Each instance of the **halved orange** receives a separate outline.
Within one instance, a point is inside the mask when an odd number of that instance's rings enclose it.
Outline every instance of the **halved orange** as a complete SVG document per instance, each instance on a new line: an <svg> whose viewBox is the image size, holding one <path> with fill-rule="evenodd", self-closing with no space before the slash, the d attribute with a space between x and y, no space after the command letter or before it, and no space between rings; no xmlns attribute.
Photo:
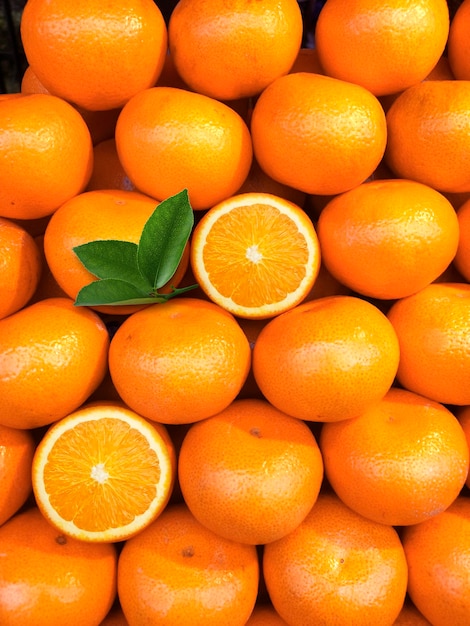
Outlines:
<svg viewBox="0 0 470 626"><path fill-rule="evenodd" d="M81 540L93 542L114 542L124 540L136 534L152 522L166 506L174 484L176 465L175 450L166 429L162 424L150 422L121 404L110 402L99 402L86 405L51 426L38 445L33 461L32 480L37 504L44 516L63 533Z"/></svg>
<svg viewBox="0 0 470 626"><path fill-rule="evenodd" d="M293 307L302 301L310 291L318 275L320 264L320 249L314 225L303 209L286 199L267 193L250 192L233 196L221 202L207 211L194 229L191 247L191 264L194 275L201 288L211 300L235 315L244 318L271 318Z"/></svg>

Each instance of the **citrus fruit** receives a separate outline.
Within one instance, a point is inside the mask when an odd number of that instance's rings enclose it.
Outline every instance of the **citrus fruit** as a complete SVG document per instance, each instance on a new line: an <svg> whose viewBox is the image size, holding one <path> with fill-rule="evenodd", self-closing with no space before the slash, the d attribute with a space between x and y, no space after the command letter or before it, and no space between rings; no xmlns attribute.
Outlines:
<svg viewBox="0 0 470 626"><path fill-rule="evenodd" d="M393 624L395 626L432 626L430 622L425 618L411 602L407 599L404 604L402 609L399 615Z"/></svg>
<svg viewBox="0 0 470 626"><path fill-rule="evenodd" d="M340 295L320 298L308 301L270 320L261 331L253 349L253 370L256 382L269 402L285 413L306 420L325 422L347 419L359 415L382 398L390 388L397 370L399 358L398 341L392 325L381 311L372 304L357 297Z"/></svg>
<svg viewBox="0 0 470 626"><path fill-rule="evenodd" d="M33 507L13 517L0 528L0 622L5 626L15 626L20 623L25 626L49 626L53 624L67 624L71 626L99 626L111 607L116 597L117 565L117 552L112 544L90 544L65 536L46 520L37 508Z"/></svg>
<svg viewBox="0 0 470 626"><path fill-rule="evenodd" d="M385 150L387 135L385 114L377 98L369 91L359 85L309 72L297 72L276 79L264 90L255 103L251 119L251 131L255 158L263 170L274 179L310 194L336 194L347 190L365 181L373 172L381 160Z"/></svg>
<svg viewBox="0 0 470 626"><path fill-rule="evenodd" d="M380 0L356 0L352 3L347 0L329 0L319 14L315 30L315 41L320 63L327 75L361 85L376 95L397 93L424 79L433 68L444 51L449 31L449 12L446 0L389 0L385 3Z"/></svg>
<svg viewBox="0 0 470 626"><path fill-rule="evenodd" d="M93 170L85 191L119 189L130 191L135 191L135 188L129 179L123 168L118 156L114 137L100 142L94 146Z"/></svg>
<svg viewBox="0 0 470 626"><path fill-rule="evenodd" d="M255 158L253 159L250 170L247 177L242 185L237 191L237 195L246 193L259 192L271 194L283 198L292 202L300 207L304 206L306 199L306 194L300 190L290 187L271 178L259 165Z"/></svg>
<svg viewBox="0 0 470 626"><path fill-rule="evenodd" d="M274 609L271 605L267 605L257 604L255 607L250 617L246 623L246 626L287 626L287 624Z"/></svg>
<svg viewBox="0 0 470 626"><path fill-rule="evenodd" d="M216 415L192 425L184 438L179 455L178 474L180 486L184 500L196 519L217 534L231 540L251 544L265 544L288 534L304 519L316 501L323 479L323 462L315 437L304 422L288 416L261 399L239 399Z"/></svg>
<svg viewBox="0 0 470 626"><path fill-rule="evenodd" d="M456 11L452 19L448 36L447 51L450 68L455 77L460 80L470 80L470 41L468 36L470 25L470 1L464 0L458 3Z"/></svg>
<svg viewBox="0 0 470 626"><path fill-rule="evenodd" d="M403 605L407 584L407 566L403 549L398 534L393 527L368 520L349 509L334 494L320 494L316 503L304 521L290 534L265 546L263 558L263 573L270 599L279 615L291 626L338 623L356 626L375 624L392 625Z"/></svg>
<svg viewBox="0 0 470 626"><path fill-rule="evenodd" d="M357 417L339 422L324 424L321 432L320 443L327 478L335 492L347 506L365 517L384 524L399 526L419 523L443 511L457 498L467 478L469 465L469 450L463 430L454 415L443 405L403 389L392 388L383 399Z"/></svg>
<svg viewBox="0 0 470 626"><path fill-rule="evenodd" d="M70 298L47 298L30 305L0 321L0 423L14 428L29 429L46 425L60 419L81 405L101 382L106 373L109 336L105 325L95 312L85 308L76 308Z"/></svg>
<svg viewBox="0 0 470 626"><path fill-rule="evenodd" d="M83 190L88 182L92 171L93 155L91 136L86 123L73 106L61 99L48 94L32 94L0 102L0 158L2 165L0 172L0 215L7 218L34 219L52 214L59 206Z"/></svg>
<svg viewBox="0 0 470 626"><path fill-rule="evenodd" d="M280 197L270 194L253 192L233 196L208 210L199 221L194 230L191 242L191 266L197 282L209 298L235 315L250 318L263 318L272 317L291 308L303 300L310 291L319 272L320 260L320 250L317 235L310 219L300 207Z"/></svg>
<svg viewBox="0 0 470 626"><path fill-rule="evenodd" d="M333 198L325 207L319 217L317 228L323 262L331 273L343 284L360 294L374 298L397 299L415 293L432 282L448 267L456 254L459 238L459 225L454 208L444 196L426 185L405 179L391 179L367 182Z"/></svg>
<svg viewBox="0 0 470 626"><path fill-rule="evenodd" d="M130 624L157 623L173 626L190 623L196 626L244 626L253 609L258 591L259 567L256 547L226 540L213 533L198 522L183 503L169 506L151 525L125 543L119 558L118 573L118 592L123 611Z"/></svg>
<svg viewBox="0 0 470 626"><path fill-rule="evenodd" d="M22 226L0 216L0 248L2 252L0 260L0 319L14 313L26 305L33 295L39 282L43 266L40 251L34 239Z"/></svg>
<svg viewBox="0 0 470 626"><path fill-rule="evenodd" d="M181 0L176 4L169 21L169 48L176 68L182 78L193 90L220 100L226 100L257 95L276 78L288 73L295 60L301 45L303 25L301 12L297 0L266 0L262 2L215 0Z"/></svg>
<svg viewBox="0 0 470 626"><path fill-rule="evenodd" d="M441 403L460 405L470 404L470 392L467 383L470 372L470 364L468 356L470 351L470 337L468 331L470 323L470 285L463 283L433 283L415 294L394 302L387 314L398 338L400 349L400 360L397 372L397 379L404 388Z"/></svg>
<svg viewBox="0 0 470 626"><path fill-rule="evenodd" d="M0 480L2 487L0 494L0 526L15 514L27 500L32 490L31 469L36 443L31 431L18 429L0 425Z"/></svg>
<svg viewBox="0 0 470 626"><path fill-rule="evenodd" d="M168 502L174 482L176 460L172 443L164 426L160 424L153 424L119 403L103 402L85 405L50 427L39 443L34 456L32 474L33 488L37 503L44 516L64 534L84 541L105 542L121 541L136 534L151 523L161 512Z"/></svg>
<svg viewBox="0 0 470 626"><path fill-rule="evenodd" d="M470 406L466 405L457 409L456 415L463 430L466 438L468 446L470 450ZM466 480L466 486L470 489L470 471Z"/></svg>
<svg viewBox="0 0 470 626"><path fill-rule="evenodd" d="M127 103L120 114L116 127L116 142L118 155L126 173L139 190L159 200L163 200L187 188L193 209L206 209L236 192L247 177L252 162L252 144L249 130L241 116L225 104L204 95L173 87L155 87L140 92Z"/></svg>
<svg viewBox="0 0 470 626"><path fill-rule="evenodd" d="M190 423L204 419L221 411L233 401L242 387L250 369L251 357L249 342L233 316L217 305L201 299L179 297L162 304L152 305L129 316L118 329L112 339L109 352L109 367L113 382L121 398L129 407L149 419L168 424Z"/></svg>
<svg viewBox="0 0 470 626"><path fill-rule="evenodd" d="M388 136L385 161L396 176L418 181L443 192L470 192L470 81L462 80L430 80L411 86L398 96L388 110L386 115Z"/></svg>
<svg viewBox="0 0 470 626"><path fill-rule="evenodd" d="M457 215L459 227L459 239L458 246L454 260L454 265L465 279L466 281L470 281L470 200L465 200L457 210Z"/></svg>
<svg viewBox="0 0 470 626"><path fill-rule="evenodd" d="M408 592L413 602L420 612L435 626L446 626L450 624L457 626L465 626L468 622L468 617L470 610L470 498L460 496L448 509L422 523L406 527L402 535L402 540L409 568Z"/></svg>
<svg viewBox="0 0 470 626"><path fill-rule="evenodd" d="M76 3L71 0L64 0L59 3L52 3L48 0L28 0L23 11L21 21L21 39L28 63L40 81L50 92L87 109L96 110L107 110L121 106L134 94L153 85L161 72L167 48L167 28L160 9L152 0L131 0L124 5L113 3L105 5L99 0L88 0Z"/></svg>

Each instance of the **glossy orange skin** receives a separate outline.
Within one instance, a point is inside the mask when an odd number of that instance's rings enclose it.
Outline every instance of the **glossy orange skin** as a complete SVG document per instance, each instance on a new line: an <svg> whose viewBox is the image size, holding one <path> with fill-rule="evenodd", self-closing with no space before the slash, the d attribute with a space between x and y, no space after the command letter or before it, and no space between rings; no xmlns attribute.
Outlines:
<svg viewBox="0 0 470 626"><path fill-rule="evenodd" d="M457 626L466 626L470 609L470 499L461 495L446 511L422 523L408 527L403 531L402 540L409 568L408 592L413 602L421 613L435 626L446 626L450 624Z"/></svg>
<svg viewBox="0 0 470 626"><path fill-rule="evenodd" d="M376 95L397 93L424 79L434 67L444 50L449 30L449 12L446 0L419 0L412 2L405 0L356 0L352 3L347 0L330 0L321 12L315 30L315 38L319 59L326 74L331 76L362 85Z"/></svg>
<svg viewBox="0 0 470 626"><path fill-rule="evenodd" d="M282 413L264 400L237 400L215 416L192 425L183 440L178 462L179 482L185 502L199 521L218 535L247 544L265 544L280 538L295 529L307 515L316 501L323 480L323 462L315 437L305 423Z"/></svg>
<svg viewBox="0 0 470 626"><path fill-rule="evenodd" d="M382 398L391 386L398 366L399 356L398 341L392 326L377 307L357 297L340 295L320 298L306 302L273 319L261 330L253 350L253 370L256 381L265 397L277 408L294 417L317 422L327 422L350 418L360 414Z"/></svg>
<svg viewBox="0 0 470 626"><path fill-rule="evenodd" d="M97 314L88 309L75 307L70 298L50 298L28 306L0 321L0 423L14 428L31 429L49 424L63 417L81 405L91 394L105 376L109 339L106 327Z"/></svg>
<svg viewBox="0 0 470 626"><path fill-rule="evenodd" d="M352 509L364 516L377 522L397 526L401 526L419 523L445 510L459 495L468 475L469 463L469 450L463 430L454 415L442 405L406 390L392 388L383 399L360 416L340 422L325 424L321 432L320 445L328 479L336 494Z"/></svg>
<svg viewBox="0 0 470 626"><path fill-rule="evenodd" d="M403 549L398 534L393 527L371 521L353 512L333 494L321 494L312 510L299 527L287 536L264 547L263 573L269 595L275 609L288 624L294 626L307 626L313 623L324 626L332 623L332 615L337 622L354 626L365 626L372 623L391 626L401 610L405 597L407 582L407 566Z"/></svg>
<svg viewBox="0 0 470 626"><path fill-rule="evenodd" d="M384 112L377 98L361 86L310 72L297 72L278 78L267 87L256 101L251 118L251 131L255 158L268 175L282 183L311 194L324 195L341 193L361 183L371 175L381 160L385 149L387 132Z"/></svg>
<svg viewBox="0 0 470 626"><path fill-rule="evenodd" d="M17 515L0 527L0 542L2 546L0 558L0 620L3 626L12 626L20 623L26 626L44 626L54 624L67 624L71 626L98 626L109 611L116 596L117 570L117 552L111 544L90 544L65 537L46 521L34 506L25 512Z"/></svg>
<svg viewBox="0 0 470 626"><path fill-rule="evenodd" d="M27 430L22 430L0 425L0 483L2 487L0 494L0 526L13 516L27 500L32 491L31 468L36 443L32 433Z"/></svg>
<svg viewBox="0 0 470 626"><path fill-rule="evenodd" d="M87 191L96 190L100 190L120 189L130 191L136 191L135 187L126 174L117 154L115 138L113 137L97 143L94 147L94 164L92 173L86 189Z"/></svg>
<svg viewBox="0 0 470 626"><path fill-rule="evenodd" d="M184 504L170 505L154 523L136 536L126 542L120 555L118 569L118 594L123 611L130 624L156 623L167 626L178 626L185 624L223 626L244 626L253 609L258 591L259 569L256 547L226 540L213 533L197 522Z"/></svg>
<svg viewBox="0 0 470 626"><path fill-rule="evenodd" d="M463 0L459 5L453 17L450 27L448 39L448 54L449 64L455 77L460 80L470 80L470 39L468 35L470 27L470 4L469 0Z"/></svg>
<svg viewBox="0 0 470 626"><path fill-rule="evenodd" d="M204 300L179 297L162 304L152 305L128 317L118 329L111 342L109 353L109 367L113 382L122 400L138 413L152 420L168 424L191 423L211 416L226 408L238 394L248 374L251 358L249 342L233 316L217 305Z"/></svg>
<svg viewBox="0 0 470 626"><path fill-rule="evenodd" d="M399 615L395 621L393 626L432 626L430 622L422 615L414 605L407 601L404 605Z"/></svg>
<svg viewBox="0 0 470 626"><path fill-rule="evenodd" d="M454 264L462 276L468 281L470 281L470 200L466 200L457 208L457 215L459 227L459 239L458 246L454 260Z"/></svg>
<svg viewBox="0 0 470 626"><path fill-rule="evenodd" d="M93 160L92 140L86 123L73 106L61 99L48 94L32 94L10 99L0 103L0 159L3 163L0 178L0 215L8 218L35 219L51 214L63 203L84 189L91 175Z"/></svg>
<svg viewBox="0 0 470 626"><path fill-rule="evenodd" d="M394 302L387 315L394 328L398 338L400 347L400 361L397 372L397 377L400 384L407 389L441 403L460 405L470 404L470 391L467 383L470 375L470 362L468 356L470 352L470 339L468 331L470 320L470 286L466 283L438 283L431 284L415 294Z"/></svg>
<svg viewBox="0 0 470 626"><path fill-rule="evenodd" d="M468 446L470 450L470 406L465 406L458 409L457 408L456 415L463 430L466 438ZM470 471L466 480L466 486L470 489Z"/></svg>

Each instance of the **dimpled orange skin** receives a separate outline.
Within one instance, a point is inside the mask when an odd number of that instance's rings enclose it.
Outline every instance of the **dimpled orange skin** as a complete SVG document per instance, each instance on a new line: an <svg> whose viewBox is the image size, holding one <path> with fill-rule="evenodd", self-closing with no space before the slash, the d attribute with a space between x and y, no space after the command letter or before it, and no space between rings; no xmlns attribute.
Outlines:
<svg viewBox="0 0 470 626"><path fill-rule="evenodd" d="M276 407L287 414L306 420L327 422L351 418L362 413L373 404L381 399L389 389L395 377L399 359L398 341L392 326L380 310L365 300L350 296L331 296L308 301L273 319L261 330L253 350L253 370L255 379L264 396Z"/></svg>
<svg viewBox="0 0 470 626"><path fill-rule="evenodd" d="M242 387L250 369L251 355L248 339L234 317L216 304L203 300L179 297L162 304L153 305L128 317L118 329L111 342L109 353L109 367L113 382L122 400L132 409L151 420L168 424L191 423L218 413L232 402Z"/></svg>
<svg viewBox="0 0 470 626"><path fill-rule="evenodd" d="M403 549L398 534L393 527L371 521L350 510L335 495L326 493L321 495L305 520L289 535L264 547L263 572L268 592L275 609L290 626L330 625L334 616L336 623L351 626L368 626L372 624L391 626L401 610L405 597L407 582L407 566Z"/></svg>
<svg viewBox="0 0 470 626"><path fill-rule="evenodd" d="M252 145L250 133L246 124L239 114L223 103L201 94L171 87L155 87L136 94L124 107L117 122L115 135L118 155L123 167L133 184L144 193L161 201L187 188L193 209L206 209L232 195L239 189L247 176L252 162Z"/></svg>
<svg viewBox="0 0 470 626"><path fill-rule="evenodd" d="M459 494L465 483L469 467L469 450L463 430L454 415L442 405L405 390L392 388L383 399L359 417L334 423L325 424L321 431L320 444L327 477L336 494L352 509L364 516L375 521L395 526L401 526L419 523L445 510Z"/></svg>
<svg viewBox="0 0 470 626"><path fill-rule="evenodd" d="M470 406L464 406L457 409L456 415L463 430L466 438L468 446L470 450ZM470 489L470 471L466 480L466 486Z"/></svg>
<svg viewBox="0 0 470 626"><path fill-rule="evenodd" d="M469 36L470 22L470 0L465 0L460 3L451 23L448 38L448 57L450 66L455 77L461 80L470 80L470 40Z"/></svg>
<svg viewBox="0 0 470 626"><path fill-rule="evenodd" d="M255 103L251 120L251 131L255 158L268 175L282 183L311 194L322 195L337 194L352 188L366 180L377 167L384 153L387 136L385 114L377 98L364 88L347 82L309 72L299 72L278 78L265 89Z"/></svg>
<svg viewBox="0 0 470 626"><path fill-rule="evenodd" d="M468 497L461 496L445 511L422 523L405 528L401 538L408 563L409 571L408 593L419 611L435 626L467 626L470 607L470 501Z"/></svg>
<svg viewBox="0 0 470 626"><path fill-rule="evenodd" d="M98 626L111 607L116 597L117 571L117 552L111 544L92 544L78 541L64 536L45 520L38 509L34 507L13 517L0 528L0 543L2 547L0 557L0 621L3 626L48 626L54 624L66 624L70 626Z"/></svg>
<svg viewBox="0 0 470 626"><path fill-rule="evenodd" d="M118 593L123 611L130 624L145 624L156 623L167 626L179 626L184 623L199 626L244 626L253 609L258 591L259 571L258 557L255 546L237 543L222 538L208 530L197 521L184 504L169 505L155 522L125 544L119 558L118 573Z"/></svg>
<svg viewBox="0 0 470 626"><path fill-rule="evenodd" d="M50 298L33 304L0 321L0 423L12 427L29 429L47 425L63 417L81 405L98 386L105 375L109 342L109 336L105 325L97 314L88 309L75 307L70 298Z"/></svg>
<svg viewBox="0 0 470 626"><path fill-rule="evenodd" d="M454 265L463 277L468 281L470 281L470 200L465 200L457 210L457 216L459 227L459 239L458 246L454 260Z"/></svg>
<svg viewBox="0 0 470 626"><path fill-rule="evenodd" d="M179 482L185 502L198 520L219 535L235 541L252 544L265 544L288 534L303 520L316 501L323 479L323 461L315 438L305 423L282 413L263 400L246 399L236 401L217 415L192 425L185 437L179 455Z"/></svg>
<svg viewBox="0 0 470 626"><path fill-rule="evenodd" d="M34 94L22 96L0 103L0 161L2 165L0 172L0 215L7 218L34 219L52 214L60 205L84 189L91 175L93 160L93 150L91 136L85 121L72 105L57 97L45 94Z"/></svg>
<svg viewBox="0 0 470 626"><path fill-rule="evenodd" d="M0 526L16 513L26 501L32 491L31 468L36 443L32 433L28 430L22 430L0 425L0 483L2 487L0 494Z"/></svg>
<svg viewBox="0 0 470 626"><path fill-rule="evenodd" d="M394 327L400 346L400 361L396 377L402 387L441 403L460 405L470 404L470 389L468 385L470 374L470 338L468 330L470 325L470 285L463 283L433 283L417 293L394 302L386 315Z"/></svg>

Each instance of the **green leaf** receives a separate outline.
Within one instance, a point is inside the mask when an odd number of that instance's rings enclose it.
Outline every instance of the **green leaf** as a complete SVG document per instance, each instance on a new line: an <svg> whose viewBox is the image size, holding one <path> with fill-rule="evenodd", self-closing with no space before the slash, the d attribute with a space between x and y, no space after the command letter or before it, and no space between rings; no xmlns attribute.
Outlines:
<svg viewBox="0 0 470 626"><path fill-rule="evenodd" d="M94 281L82 288L77 295L75 304L83 306L96 306L106 304L111 304L115 305L122 304L136 304L151 303L155 302L155 298L151 296L148 292L143 291L132 284L123 280L112 278L106 278L96 281Z"/></svg>
<svg viewBox="0 0 470 626"><path fill-rule="evenodd" d="M142 275L152 286L154 290L158 290L171 280L179 264L194 223L194 214L190 204L187 189L161 202L145 225L139 243L137 257L138 266Z"/></svg>

